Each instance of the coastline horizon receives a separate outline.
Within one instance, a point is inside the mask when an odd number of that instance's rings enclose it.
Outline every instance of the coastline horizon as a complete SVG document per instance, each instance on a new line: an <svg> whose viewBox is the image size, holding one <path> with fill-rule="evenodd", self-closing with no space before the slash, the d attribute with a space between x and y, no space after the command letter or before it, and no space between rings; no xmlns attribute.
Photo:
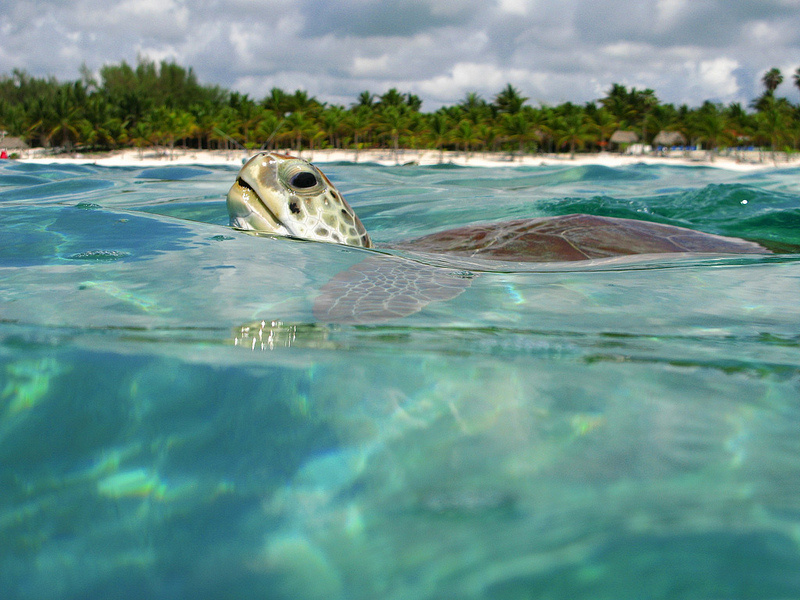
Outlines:
<svg viewBox="0 0 800 600"><path fill-rule="evenodd" d="M296 151L288 149L279 149L275 152L283 152L319 164L341 162L358 164L369 163L384 166L399 166L411 164L424 166L441 165L490 168L499 167L575 166L596 165L620 167L636 164L653 164L720 168L729 170L744 171L793 167L796 163L784 155L774 162L769 155L756 151L741 152L738 156L718 155L710 159L707 151L672 151L665 155L649 154L622 154L605 152L593 154L581 154L571 157L569 153L512 155L506 152L477 152L467 155L463 152L430 150L402 149L395 153L391 150L360 150L356 156L355 150L324 149ZM10 160L28 163L65 163L125 167L147 167L172 165L237 166L258 151L180 149L164 149L144 151L125 149L97 154L74 153L69 156L29 153L34 154Z"/></svg>

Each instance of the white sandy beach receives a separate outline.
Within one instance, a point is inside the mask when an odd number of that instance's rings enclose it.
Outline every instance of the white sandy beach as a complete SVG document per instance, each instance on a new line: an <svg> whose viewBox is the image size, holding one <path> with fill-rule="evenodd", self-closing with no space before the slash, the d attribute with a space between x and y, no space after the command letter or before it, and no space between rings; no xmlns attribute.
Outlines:
<svg viewBox="0 0 800 600"><path fill-rule="evenodd" d="M410 164L433 165L442 163L474 167L548 166L600 165L615 167L639 163L696 166L703 166L742 171L791 167L797 163L787 161L785 154L780 154L776 165L767 152L763 154L756 151L747 152L739 156L715 156L713 161L709 161L707 151L697 151L689 153L674 152L667 156L652 154L621 154L615 153L579 154L573 159L567 154L529 154L522 157L501 153L476 152L467 156L462 152L445 152L442 156L437 150L401 150L396 156L389 150L363 150L358 153L358 162L379 164L388 166ZM50 155L33 149L18 160L24 162L90 164L106 166L147 167L174 165L222 165L239 166L251 153L240 150L216 150L176 149L172 151L147 149L141 152L135 149L128 149L100 154ZM314 163L353 162L357 159L353 150L303 150L301 157ZM294 154L291 150L282 152Z"/></svg>

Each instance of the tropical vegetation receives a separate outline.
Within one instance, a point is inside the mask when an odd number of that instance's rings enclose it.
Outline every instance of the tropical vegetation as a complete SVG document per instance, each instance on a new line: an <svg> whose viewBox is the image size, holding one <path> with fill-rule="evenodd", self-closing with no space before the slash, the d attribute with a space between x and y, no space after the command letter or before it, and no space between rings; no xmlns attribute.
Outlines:
<svg viewBox="0 0 800 600"><path fill-rule="evenodd" d="M779 69L770 69L763 77L764 92L746 108L737 103L725 105L708 101L697 107L661 103L652 89L641 90L614 83L602 98L582 105L567 102L557 106L533 105L510 83L489 100L469 92L460 103L424 113L420 97L394 89L378 95L364 90L349 107L321 102L301 89L290 93L275 87L262 99L199 82L193 70L171 62L140 59L134 67L125 62L104 66L97 77L84 66L77 81L61 82L52 77L36 78L19 69L0 77L0 127L7 135L21 137L30 145L61 151L98 151L126 147L194 148L203 149L239 148L352 149L356 154L363 149L425 148L466 152L503 151L518 154L536 152L596 152L637 141L657 147L666 138L690 146L701 146L712 153L753 146L774 151L800 149L800 107L774 94L784 79ZM800 67L793 75L793 84L800 88Z"/></svg>

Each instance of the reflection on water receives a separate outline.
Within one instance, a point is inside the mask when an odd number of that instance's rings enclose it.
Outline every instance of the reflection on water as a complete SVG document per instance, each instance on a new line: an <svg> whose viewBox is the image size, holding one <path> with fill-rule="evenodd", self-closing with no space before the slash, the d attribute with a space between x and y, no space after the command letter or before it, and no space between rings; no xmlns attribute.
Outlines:
<svg viewBox="0 0 800 600"><path fill-rule="evenodd" d="M466 265L406 254L409 259L476 273L462 293L392 322L362 325L316 322L312 306L330 277L376 253L237 233L225 227L224 197L233 169L148 170L10 164L0 167L0 584L8 598L493 598L786 598L800 595L800 408L800 262L791 254L762 257L661 257L553 267ZM566 207L631 217L645 208L659 220L791 246L797 243L797 187L793 170L750 176L711 170L657 167L502 169L386 168L338 165L329 170L377 240L384 243L484 218L489 199L496 217L540 216Z"/></svg>

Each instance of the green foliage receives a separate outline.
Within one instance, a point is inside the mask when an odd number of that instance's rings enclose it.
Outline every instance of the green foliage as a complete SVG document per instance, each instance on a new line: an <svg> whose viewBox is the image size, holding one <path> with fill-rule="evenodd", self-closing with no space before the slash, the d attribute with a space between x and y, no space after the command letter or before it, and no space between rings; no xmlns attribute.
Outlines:
<svg viewBox="0 0 800 600"><path fill-rule="evenodd" d="M527 98L521 96L519 92L509 83L501 92L496 95L494 105L499 112L511 114L516 114L521 110Z"/></svg>
<svg viewBox="0 0 800 600"><path fill-rule="evenodd" d="M772 68L766 72L762 79L762 83L763 83L768 93L770 94L774 93L775 89L783 82L783 76L781 72L778 68Z"/></svg>
<svg viewBox="0 0 800 600"><path fill-rule="evenodd" d="M752 102L749 111L736 103L726 106L707 102L697 108L660 103L654 91L613 84L602 98L581 106L567 102L557 106L533 106L509 83L489 101L469 92L460 103L423 114L420 97L393 88L380 95L363 90L349 107L323 103L302 90L288 92L275 87L262 99L199 83L193 70L171 62L140 59L134 67L125 62L102 66L97 78L84 66L79 80L65 83L52 78L35 78L18 69L0 79L0 127L11 135L25 138L28 143L66 151L111 149L125 146L174 148L178 146L200 148L348 148L354 150L378 148L424 147L443 151L503 151L522 154L535 150L579 152L604 150L617 129L632 131L649 144L660 131L679 131L690 145L701 144L712 152L719 148L756 145L768 148L800 147L800 108L773 94L784 79L777 68L763 75L764 93ZM800 88L800 67L794 74L793 83Z"/></svg>

